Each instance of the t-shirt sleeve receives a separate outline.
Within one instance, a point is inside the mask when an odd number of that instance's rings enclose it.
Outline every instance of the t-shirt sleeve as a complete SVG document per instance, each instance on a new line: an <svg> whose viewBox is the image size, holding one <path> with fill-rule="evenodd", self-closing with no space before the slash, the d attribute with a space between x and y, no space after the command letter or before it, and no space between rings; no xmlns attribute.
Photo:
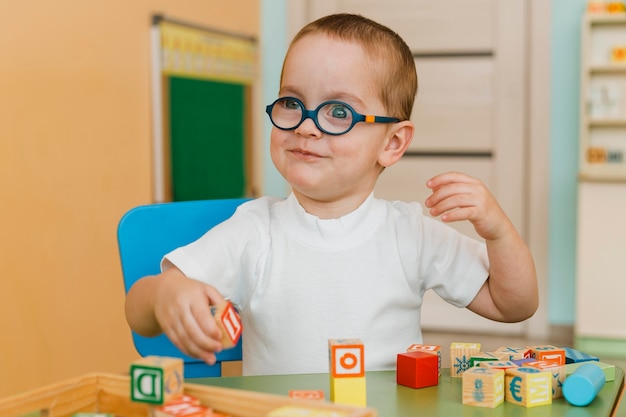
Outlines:
<svg viewBox="0 0 626 417"><path fill-rule="evenodd" d="M161 270L166 270L173 265L180 269L187 277L212 285L225 297L238 304L246 294L246 279L254 275L255 260L262 244L259 238L259 224L264 216L258 214L259 205L263 213L263 202L255 201L240 206L230 218L210 229L195 241L174 250L165 255L161 262Z"/></svg>
<svg viewBox="0 0 626 417"><path fill-rule="evenodd" d="M446 224L434 219L424 216L422 220L423 229L422 254L421 264L424 268L423 273L425 289L432 289L441 297L451 304L461 308L465 307L473 300L488 277L489 265L486 248L484 243L463 234Z"/></svg>

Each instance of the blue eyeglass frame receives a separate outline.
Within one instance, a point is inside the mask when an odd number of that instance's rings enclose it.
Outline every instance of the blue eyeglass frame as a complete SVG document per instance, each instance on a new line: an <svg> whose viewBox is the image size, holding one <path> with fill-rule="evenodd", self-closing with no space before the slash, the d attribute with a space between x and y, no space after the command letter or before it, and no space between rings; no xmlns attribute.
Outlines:
<svg viewBox="0 0 626 417"><path fill-rule="evenodd" d="M400 119L391 117L370 115L361 114L357 112L348 104L344 102L336 100L332 100L326 101L317 106L314 110L308 110L300 99L293 97L287 96L278 98L271 104L266 106L266 110L271 122L276 128L287 131L297 129L307 118L311 119L319 130L328 135L337 136L347 133L359 122L372 123L396 123L401 121ZM329 104L338 104L346 107L352 113L352 123L345 131L337 133L328 131L321 126L318 121L318 113L320 109ZM272 109L277 103L286 100L292 100L296 102L300 105L302 113L301 120L294 126L290 128L285 128L277 125L272 118Z"/></svg>

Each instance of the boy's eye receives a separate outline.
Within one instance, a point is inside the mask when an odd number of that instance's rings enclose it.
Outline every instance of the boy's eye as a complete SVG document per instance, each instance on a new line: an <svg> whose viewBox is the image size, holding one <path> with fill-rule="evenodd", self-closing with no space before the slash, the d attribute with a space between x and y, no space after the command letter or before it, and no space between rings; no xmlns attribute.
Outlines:
<svg viewBox="0 0 626 417"><path fill-rule="evenodd" d="M348 117L349 111L345 106L338 104L332 104L330 110L330 115L334 118L339 118L343 119Z"/></svg>
<svg viewBox="0 0 626 417"><path fill-rule="evenodd" d="M294 110L300 109L300 104L295 100L287 98L286 98L282 100L282 105L287 109L296 109Z"/></svg>

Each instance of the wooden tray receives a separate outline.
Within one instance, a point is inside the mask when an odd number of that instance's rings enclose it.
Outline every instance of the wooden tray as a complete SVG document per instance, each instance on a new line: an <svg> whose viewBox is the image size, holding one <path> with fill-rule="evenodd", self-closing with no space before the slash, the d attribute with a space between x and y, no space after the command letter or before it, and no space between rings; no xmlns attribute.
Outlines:
<svg viewBox="0 0 626 417"><path fill-rule="evenodd" d="M103 374L91 374L67 380L0 400L0 416L5 417L39 416L46 417L69 417L78 412L90 412L111 413L121 417L149 417L149 408L147 404L130 401L130 380L128 376L101 373ZM203 405L211 407L215 410L236 417L265 417L271 410L288 405L315 408L346 413L346 417L377 417L375 409L344 406L322 401L311 401L291 398L284 396L196 384L185 384L185 393L198 398Z"/></svg>

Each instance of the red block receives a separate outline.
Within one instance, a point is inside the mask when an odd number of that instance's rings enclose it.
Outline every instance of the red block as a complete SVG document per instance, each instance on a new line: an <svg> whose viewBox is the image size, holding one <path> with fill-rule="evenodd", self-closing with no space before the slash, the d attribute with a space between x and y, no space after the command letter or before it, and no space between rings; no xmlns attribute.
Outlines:
<svg viewBox="0 0 626 417"><path fill-rule="evenodd" d="M413 388L420 388L438 385L438 356L420 351L408 351L410 352L400 353L397 356L397 384Z"/></svg>

